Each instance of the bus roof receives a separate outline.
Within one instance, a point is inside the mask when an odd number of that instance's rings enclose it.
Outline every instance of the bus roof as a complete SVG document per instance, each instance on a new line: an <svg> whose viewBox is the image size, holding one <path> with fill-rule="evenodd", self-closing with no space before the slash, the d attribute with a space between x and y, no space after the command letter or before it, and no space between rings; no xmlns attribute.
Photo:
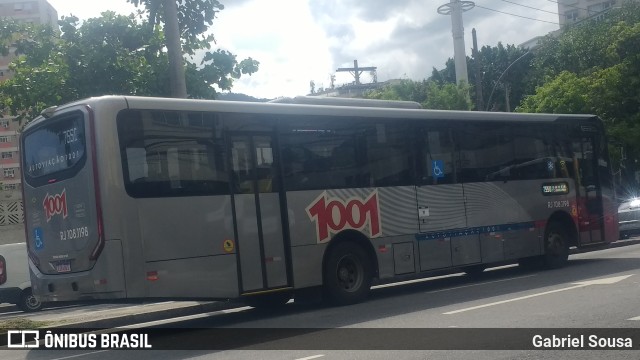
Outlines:
<svg viewBox="0 0 640 360"><path fill-rule="evenodd" d="M324 106L275 102L260 103L252 102L169 98L126 96L117 96L112 95L85 99L59 106L53 111L52 115L61 110L80 105L88 105L96 108L101 103L121 103L129 109L146 109L176 111L212 111L232 113L243 113L285 115L301 115L363 117L397 119L486 122L514 121L535 122L552 122L562 119L589 119L598 118L594 115L581 114L510 113L500 112L466 111L395 108L371 106L366 107L344 105L328 105ZM41 116L33 120L42 120Z"/></svg>
<svg viewBox="0 0 640 360"><path fill-rule="evenodd" d="M271 103L302 104L310 105L337 106L371 107L394 108L417 109L421 109L423 108L418 102L410 101L402 101L386 100L372 99L350 98L329 97L311 96L297 96L292 98L288 97L280 98L268 102Z"/></svg>

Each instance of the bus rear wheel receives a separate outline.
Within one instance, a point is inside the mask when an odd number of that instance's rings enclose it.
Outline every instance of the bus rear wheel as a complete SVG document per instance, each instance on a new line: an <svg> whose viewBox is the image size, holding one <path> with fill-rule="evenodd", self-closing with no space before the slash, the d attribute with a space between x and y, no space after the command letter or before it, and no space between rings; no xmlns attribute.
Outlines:
<svg viewBox="0 0 640 360"><path fill-rule="evenodd" d="M369 257L365 250L360 246L352 242L341 242L331 249L325 264L323 283L325 294L331 303L337 305L346 305L356 303L363 300L367 297L370 290L373 270Z"/></svg>
<svg viewBox="0 0 640 360"><path fill-rule="evenodd" d="M566 265L568 261L569 251L569 239L566 231L562 225L558 223L550 223L545 233L543 263L544 267L548 269L553 269L560 268Z"/></svg>

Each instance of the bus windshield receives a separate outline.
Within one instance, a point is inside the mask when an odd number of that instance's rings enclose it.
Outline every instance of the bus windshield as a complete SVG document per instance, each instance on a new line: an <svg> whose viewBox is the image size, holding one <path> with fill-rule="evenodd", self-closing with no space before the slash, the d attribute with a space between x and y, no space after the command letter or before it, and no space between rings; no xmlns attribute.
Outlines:
<svg viewBox="0 0 640 360"><path fill-rule="evenodd" d="M57 173L70 170L84 160L86 146L85 141L83 116L79 112L57 119L52 119L44 122L44 126L40 126L25 135L24 146L25 179L29 182Z"/></svg>

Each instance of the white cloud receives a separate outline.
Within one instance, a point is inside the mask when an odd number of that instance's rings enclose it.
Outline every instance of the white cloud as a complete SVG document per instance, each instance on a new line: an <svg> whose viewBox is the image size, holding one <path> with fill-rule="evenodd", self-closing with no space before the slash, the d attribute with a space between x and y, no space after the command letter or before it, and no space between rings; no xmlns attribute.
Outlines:
<svg viewBox="0 0 640 360"><path fill-rule="evenodd" d="M95 1L73 0L47 0L57 11L59 17L73 15L77 16L81 20L99 16L103 11L112 11L123 14L129 14L136 11L136 8L125 0L109 0Z"/></svg>
<svg viewBox="0 0 640 360"><path fill-rule="evenodd" d="M361 66L377 66L379 81L405 77L420 80L430 76L432 67L443 68L447 58L453 56L450 17L437 14L438 6L448 1L428 2L420 0L322 0L233 0L227 4L221 0L226 7L218 16L212 28L217 40L217 47L228 50L237 55L239 60L250 57L260 61L260 70L251 76L246 76L234 83L233 91L259 97L295 96L308 93L311 79L316 83L316 87L329 87L329 74L339 67L350 67L356 58ZM549 1L521 0L519 4L542 9L547 13L497 0L476 1L479 6L513 14L509 15L477 7L464 14L465 42L468 56L472 45L471 28L477 28L479 46L495 46L498 42L517 45L536 36L544 35L559 26L514 16L517 15L552 22L558 22L557 5ZM135 9L124 0L93 1L75 0L49 0L61 16L71 13L83 19L97 16L105 9L127 14ZM336 73L337 84L351 82L353 78L345 73Z"/></svg>

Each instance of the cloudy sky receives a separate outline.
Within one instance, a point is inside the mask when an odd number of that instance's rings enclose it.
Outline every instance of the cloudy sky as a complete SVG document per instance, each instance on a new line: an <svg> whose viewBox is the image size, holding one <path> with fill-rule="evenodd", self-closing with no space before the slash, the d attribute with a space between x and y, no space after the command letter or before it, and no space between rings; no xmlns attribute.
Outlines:
<svg viewBox="0 0 640 360"><path fill-rule="evenodd" d="M420 80L429 77L433 67L442 69L448 57L453 57L453 47L450 16L438 15L437 8L448 0L219 0L225 7L212 26L219 48L231 51L240 59L251 57L260 62L260 70L251 76L246 76L234 83L233 91L261 98L303 95L309 92L311 79L315 82L317 88L330 86L329 75L335 73L337 86L354 80L348 73L336 73L336 68L353 66L353 60L357 59L359 66L376 66L379 81L400 78ZM499 42L518 45L532 38L558 29L557 1L545 0L475 0L476 7L464 13L465 43L468 56L472 45L471 29L476 28L479 46L494 46ZM84 19L98 16L102 11L111 10L127 15L135 9L124 0L87 1L83 0L48 0L61 16L72 14ZM363 82L369 78L363 75Z"/></svg>

